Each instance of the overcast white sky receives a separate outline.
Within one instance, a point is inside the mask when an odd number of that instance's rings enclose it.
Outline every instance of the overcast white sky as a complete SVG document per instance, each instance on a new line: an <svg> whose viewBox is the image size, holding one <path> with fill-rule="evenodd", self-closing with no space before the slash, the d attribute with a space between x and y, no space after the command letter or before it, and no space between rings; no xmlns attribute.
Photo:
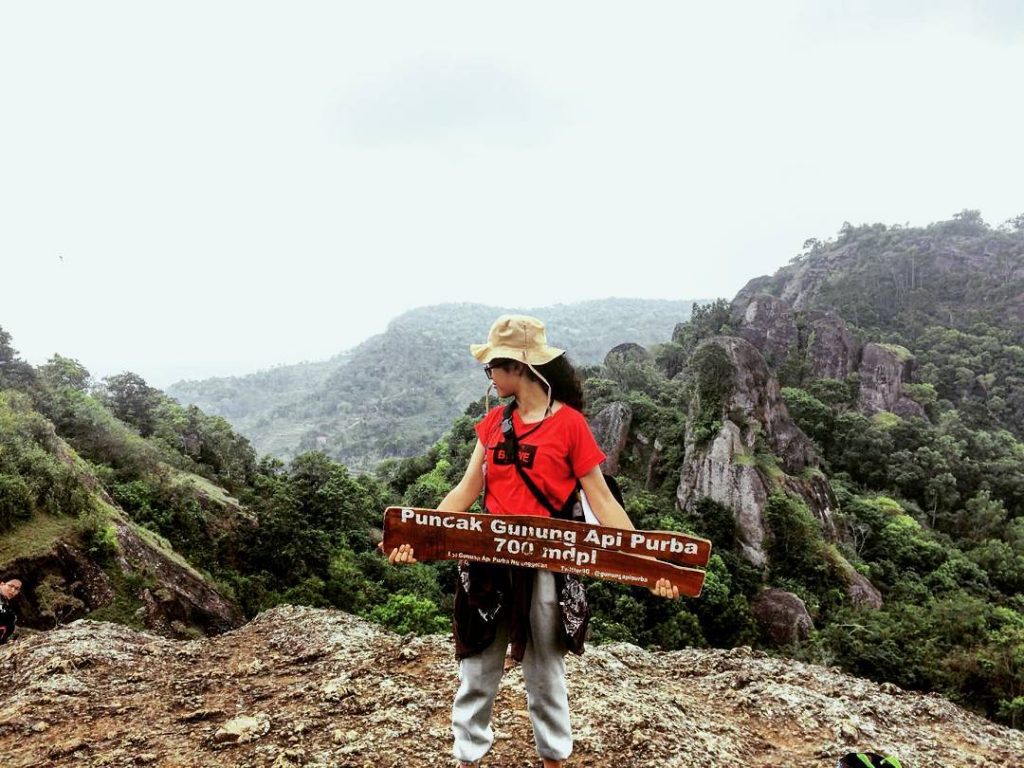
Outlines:
<svg viewBox="0 0 1024 768"><path fill-rule="evenodd" d="M924 224L976 207L994 225L1024 211L1024 2L998 1L661 3L307 2L2 2L0 16L0 320L24 358L40 364L55 352L81 360L97 377L132 369L160 387L184 377L243 373L280 363L324 359L382 330L389 319L412 307L455 300L531 306L611 296L677 298L732 296L748 279L784 265L807 237L831 238L845 221Z"/></svg>

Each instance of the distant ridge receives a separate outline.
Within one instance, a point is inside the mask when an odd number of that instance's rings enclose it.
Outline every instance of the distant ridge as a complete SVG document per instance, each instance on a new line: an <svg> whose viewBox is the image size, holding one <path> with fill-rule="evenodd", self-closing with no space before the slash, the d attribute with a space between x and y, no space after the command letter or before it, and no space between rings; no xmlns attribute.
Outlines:
<svg viewBox="0 0 1024 768"><path fill-rule="evenodd" d="M445 304L415 308L393 319L386 331L327 361L277 367L246 376L179 382L166 389L172 397L228 419L258 450L287 460L304 451L318 449L356 469L368 470L383 458L411 456L423 451L449 427L453 418L485 393L486 383L468 352L468 344L482 341L495 317L507 312L532 313L546 321L550 343L566 348L577 365L599 364L609 349L623 342L650 344L667 341L677 323L688 319L694 300L608 299L532 308L495 306L473 303Z"/></svg>

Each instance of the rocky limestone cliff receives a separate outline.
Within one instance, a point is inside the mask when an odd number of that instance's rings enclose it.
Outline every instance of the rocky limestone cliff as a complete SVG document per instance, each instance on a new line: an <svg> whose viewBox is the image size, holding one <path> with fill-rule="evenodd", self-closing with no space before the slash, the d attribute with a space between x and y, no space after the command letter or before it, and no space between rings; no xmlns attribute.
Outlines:
<svg viewBox="0 0 1024 768"><path fill-rule="evenodd" d="M827 529L831 528L832 493L825 480L819 473L804 473L805 469L817 466L817 460L811 442L792 420L782 400L778 383L758 350L745 339L721 336L708 339L699 346L695 356L707 345L713 345L725 352L733 371L732 386L720 403L720 430L706 443L698 443L693 425L697 414L691 413L677 499L682 508L692 510L700 498L707 497L733 510L739 546L744 557L758 568L767 564L763 544L765 536L764 511L769 494L778 486L777 475L790 475L787 486L802 495ZM759 467L756 456L768 449L781 460L782 469Z"/></svg>
<svg viewBox="0 0 1024 768"><path fill-rule="evenodd" d="M829 378L842 380L859 369L861 353L860 343L844 321L837 314L818 310L796 311L782 300L767 294L756 294L748 299L739 296L732 302L732 312L737 321L739 335L749 341L760 350L771 368L776 370L792 359L803 358L808 378Z"/></svg>
<svg viewBox="0 0 1024 768"><path fill-rule="evenodd" d="M419 638L392 635L345 613L285 606L265 613L240 629L210 639L180 642L110 624L83 621L0 648L0 751L8 768L39 766L260 766L275 767L450 766L450 705L458 683L450 640L438 636ZM858 679L832 669L772 658L746 648L653 653L625 643L589 648L583 657L568 657L568 675L576 748L568 766L614 768L629 765L669 768L699 765L787 768L832 767L840 755L857 748L898 754L907 766L939 765L1002 768L1016 764L1024 750L1024 735L974 716L939 696L919 694ZM507 671L494 711L495 744L485 763L491 768L535 765L521 670Z"/></svg>
<svg viewBox="0 0 1024 768"><path fill-rule="evenodd" d="M809 378L830 378L842 380L857 370L860 362L860 343L841 317L831 312L817 310L797 311L782 300L768 294L758 293L751 295L741 291L730 306L738 327L738 333L759 349L772 369L777 369L793 357L804 357Z"/></svg>
<svg viewBox="0 0 1024 768"><path fill-rule="evenodd" d="M737 543L743 557L757 567L764 567L767 562L764 546L765 533L764 512L768 497L768 486L752 462L752 447L745 438L739 426L727 419L708 447L699 446L688 439L680 483L677 489L677 501L682 508L693 511L699 499L706 497L731 509L735 520Z"/></svg>
<svg viewBox="0 0 1024 768"><path fill-rule="evenodd" d="M802 499L819 520L826 541L836 541L838 533L832 516L837 507L836 497L826 477L818 469L818 460L810 440L794 423L782 401L779 384L758 349L748 341L733 337L712 337L697 348L695 360L707 344L722 349L732 370L731 385L718 407L718 431L708 441L698 442L695 426L701 404L694 400L688 422L685 453L676 495L679 506L694 512L700 499L708 497L732 511L739 554L759 569L772 567L764 548L769 532L764 515L772 492L788 493ZM805 608L796 609L796 595L763 594L760 601L764 610L754 612L768 640L781 644L804 640L812 626ZM831 553L833 572L841 580L853 605L879 609L883 603L879 591L832 547Z"/></svg>

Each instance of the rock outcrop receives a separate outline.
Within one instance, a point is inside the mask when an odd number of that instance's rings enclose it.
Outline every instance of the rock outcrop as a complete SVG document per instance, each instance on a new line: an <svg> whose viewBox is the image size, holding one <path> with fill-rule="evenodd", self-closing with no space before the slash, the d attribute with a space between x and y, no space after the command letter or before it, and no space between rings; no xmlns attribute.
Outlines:
<svg viewBox="0 0 1024 768"><path fill-rule="evenodd" d="M811 378L827 378L843 380L858 369L860 358L860 343L841 318L830 312L810 311L805 314L805 332L807 336L802 345L805 349L808 365L808 373Z"/></svg>
<svg viewBox="0 0 1024 768"><path fill-rule="evenodd" d="M66 613L62 619L69 620L81 616L83 610L91 610L108 604L115 598L115 591L110 578L74 541L58 540L46 553L17 559L2 565L5 571L30 577L27 589L23 592L18 605L19 621L22 625L38 627L49 626L59 617L53 616L53 607L33 598L39 585L49 585L52 590L55 586L63 598Z"/></svg>
<svg viewBox="0 0 1024 768"><path fill-rule="evenodd" d="M236 631L192 642L174 641L111 624L80 622L0 647L0 751L8 768L36 766L173 766L180 768L235 766L358 768L378 766L450 767L450 704L458 684L451 641L438 636L419 638L396 636L344 613L284 606L268 612ZM747 648L652 653L624 643L589 648L585 656L567 658L575 747L570 765L603 768L637 765L677 768L695 765L830 767L847 751L869 748L898 755L906 765L949 765L994 768L1015 765L1024 751L1024 734L983 720L938 696L905 692L893 685L872 683L826 668L771 657ZM536 764L520 668L506 672L491 721L497 737L486 765L499 767Z"/></svg>
<svg viewBox="0 0 1024 768"><path fill-rule="evenodd" d="M709 339L704 344L716 344L724 350L732 363L735 375L733 390L725 402L723 416L742 414L748 421L755 422L763 428L763 434L773 452L780 458L788 472L796 473L808 466L817 464L817 458L810 441L793 421L782 399L778 382L768 369L764 358L754 346L742 339L721 336ZM748 426L747 432L753 432L752 428Z"/></svg>
<svg viewBox="0 0 1024 768"><path fill-rule="evenodd" d="M905 418L916 416L924 417L925 413L919 404L903 395L902 384L911 382L914 366L914 356L905 348L894 345L867 343L863 350L859 367L860 379L860 388L858 400L858 408L867 415L888 411Z"/></svg>
<svg viewBox="0 0 1024 768"><path fill-rule="evenodd" d="M812 258L784 267L771 276L762 276L751 280L737 293L737 300L748 300L758 293L768 293L779 298L795 310L800 311L814 308L822 287L836 272L845 261L855 257L855 249L837 248Z"/></svg>
<svg viewBox="0 0 1024 768"><path fill-rule="evenodd" d="M883 607L883 599L879 590L863 575L851 569L849 571L849 577L846 581L846 592L853 605L877 610Z"/></svg>
<svg viewBox="0 0 1024 768"><path fill-rule="evenodd" d="M121 520L116 527L119 549L118 559L122 570L126 573L146 574L158 586L143 589L144 622L146 627L169 637L189 637L195 629L207 634L216 634L239 626L245 620L240 610L172 550L162 548L158 542L147 541L145 537L150 534Z"/></svg>
<svg viewBox="0 0 1024 768"><path fill-rule="evenodd" d="M695 358L706 345L713 345L724 351L733 372L731 389L723 397L719 410L719 431L706 443L698 444L694 428L697 414L692 412L687 433L685 455L676 499L682 508L693 510L700 498L709 498L731 509L736 523L737 542L745 559L760 568L767 563L763 543L765 538L764 511L769 494L780 485L771 474L801 475L805 469L816 466L817 459L810 441L791 419L781 397L779 385L759 351L748 341L733 337L713 337L699 346ZM807 479L791 478L791 487L802 493L811 508L827 528L831 530L831 492L822 476L814 475ZM782 468L759 466L756 457L760 450L763 457L769 451L781 460Z"/></svg>
<svg viewBox="0 0 1024 768"><path fill-rule="evenodd" d="M770 369L776 371L788 362L799 360L803 376L810 379L824 378L843 380L855 372L860 374L859 410L869 416L881 412L890 412L905 418L926 416L920 405L903 394L902 387L913 379L914 357L907 349L896 345L869 343L862 348L857 338L842 319L833 313L816 310L796 310L784 300L765 293L751 293L749 284L732 302L732 312L739 325L739 335L751 343L762 353Z"/></svg>
<svg viewBox="0 0 1024 768"><path fill-rule="evenodd" d="M726 420L709 446L699 446L688 439L681 478L677 493L677 501L682 508L693 511L701 498L709 498L731 510L735 522L736 542L743 557L757 567L763 567L768 563L764 548L765 535L764 512L767 503L769 486L753 464L753 446L748 444L749 439L735 423Z"/></svg>
<svg viewBox="0 0 1024 768"><path fill-rule="evenodd" d="M787 304L772 296L765 294L755 294L745 306L733 303L734 315L737 309L742 309L738 334L759 349L770 367L774 369L782 365L791 357L800 353L800 336L794 312Z"/></svg>
<svg viewBox="0 0 1024 768"><path fill-rule="evenodd" d="M619 473L619 459L628 439L632 418L632 410L628 404L623 402L614 402L606 406L590 420L589 424L599 446L606 455L606 459L602 466L603 471L613 475Z"/></svg>
<svg viewBox="0 0 1024 768"><path fill-rule="evenodd" d="M806 375L811 378L829 378L842 380L857 370L860 354L860 343L842 319L834 313L815 310L797 311L783 300L764 293L749 293L749 286L731 302L732 313L739 327L738 334L749 341L761 351L771 369L777 370L788 361L802 359Z"/></svg>

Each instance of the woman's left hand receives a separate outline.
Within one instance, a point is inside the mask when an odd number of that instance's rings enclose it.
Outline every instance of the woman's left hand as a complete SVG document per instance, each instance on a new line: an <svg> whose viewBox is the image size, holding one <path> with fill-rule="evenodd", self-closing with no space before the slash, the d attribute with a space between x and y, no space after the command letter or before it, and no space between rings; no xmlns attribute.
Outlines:
<svg viewBox="0 0 1024 768"><path fill-rule="evenodd" d="M675 599L679 597L679 588L674 586L666 577L658 580L654 587L649 590L657 596L663 597L667 599Z"/></svg>

